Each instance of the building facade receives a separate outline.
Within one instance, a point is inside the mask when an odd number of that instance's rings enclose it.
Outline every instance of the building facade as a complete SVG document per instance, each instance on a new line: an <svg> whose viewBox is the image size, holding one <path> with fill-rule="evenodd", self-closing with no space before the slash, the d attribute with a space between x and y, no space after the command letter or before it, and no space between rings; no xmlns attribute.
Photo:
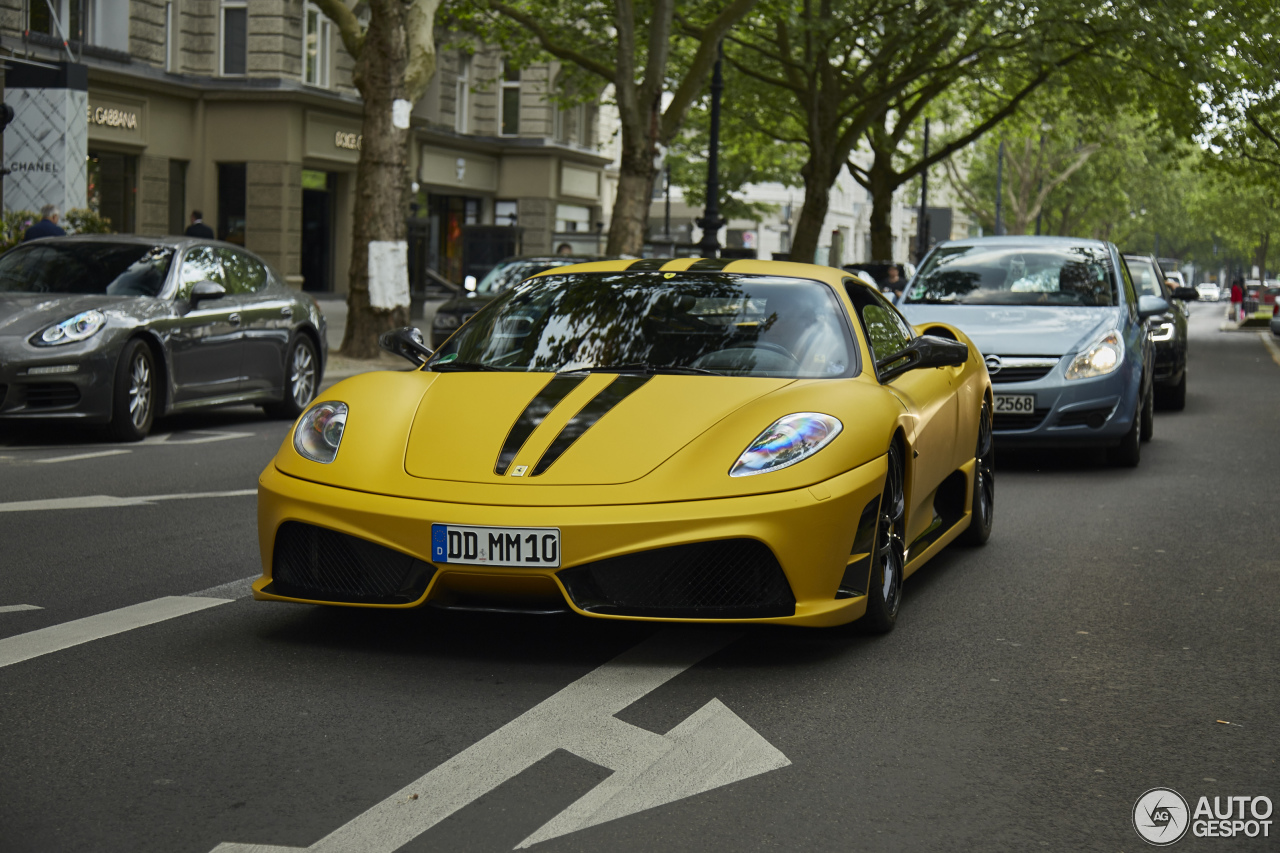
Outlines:
<svg viewBox="0 0 1280 853"><path fill-rule="evenodd" d="M352 61L333 26L312 3L290 0L0 0L0 55L5 67L6 100L17 100L43 68L72 68L63 83L73 90L85 79L85 120L65 132L72 136L84 127L86 160L83 203L71 180L67 207L88 207L110 219L113 230L126 233L181 233L195 209L219 237L257 251L298 287L317 292L345 292L351 244L355 173L361 144L361 101L351 82ZM413 110L410 161L415 195L409 211L411 255L416 251L425 267L454 282L463 281L472 248L497 245L530 254L548 252L566 241L577 251L598 251L603 170L609 161L598 152L596 104L560 108L554 98L559 69L555 63L516 69L498 51L479 44L474 50L441 52L430 89ZM33 200L12 176L6 178L5 210L30 206ZM21 142L12 125L5 133L5 165Z"/></svg>

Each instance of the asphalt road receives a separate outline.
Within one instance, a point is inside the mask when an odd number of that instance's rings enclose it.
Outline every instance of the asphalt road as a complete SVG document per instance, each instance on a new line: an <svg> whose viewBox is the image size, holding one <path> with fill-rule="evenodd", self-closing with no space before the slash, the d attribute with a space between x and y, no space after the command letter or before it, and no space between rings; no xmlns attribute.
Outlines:
<svg viewBox="0 0 1280 853"><path fill-rule="evenodd" d="M1187 410L1160 414L1138 470L1108 469L1096 453L1000 455L995 533L985 549L951 548L907 581L900 623L890 636L868 638L846 630L669 628L578 619L356 611L252 602L241 582L259 572L253 487L289 427L246 408L168 421L143 445L104 445L71 430L0 435L0 851L210 851L224 843L361 851L510 850L550 826L536 850L1063 850L1136 851L1147 847L1130 825L1134 801L1151 787L1172 787L1185 797L1280 796L1280 567L1275 462L1280 439L1280 365L1256 334L1219 332L1220 307L1195 305ZM77 619L111 635L18 661L23 642ZM631 785L605 807L625 816L592 825L569 807L608 781ZM1268 839L1185 837L1175 849L1218 851L1277 849L1278 814ZM674 744L680 747L636 771L634 756Z"/></svg>

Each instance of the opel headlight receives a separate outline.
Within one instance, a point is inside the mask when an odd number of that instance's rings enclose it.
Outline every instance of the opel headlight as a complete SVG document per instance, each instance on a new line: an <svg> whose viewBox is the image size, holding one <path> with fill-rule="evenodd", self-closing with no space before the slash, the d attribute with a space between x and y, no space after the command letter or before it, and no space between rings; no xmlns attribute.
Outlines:
<svg viewBox="0 0 1280 853"><path fill-rule="evenodd" d="M300 420L295 430L294 439L294 446L298 453L310 460L325 464L331 463L335 459L342 437L348 412L347 404L339 402L323 402L310 409Z"/></svg>
<svg viewBox="0 0 1280 853"><path fill-rule="evenodd" d="M106 317L98 310L89 310L78 314L53 326L46 328L33 343L43 346L53 346L82 341L97 333L106 323Z"/></svg>
<svg viewBox="0 0 1280 853"><path fill-rule="evenodd" d="M1161 322L1152 326L1150 330L1151 339L1158 342L1167 341L1173 339L1175 326L1173 322Z"/></svg>
<svg viewBox="0 0 1280 853"><path fill-rule="evenodd" d="M843 424L833 416L817 413L795 413L779 419L757 437L740 456L729 472L731 477L750 476L789 467L816 453L832 441L842 430Z"/></svg>
<svg viewBox="0 0 1280 853"><path fill-rule="evenodd" d="M1125 351L1123 339L1118 331L1112 330L1077 355L1068 368L1065 375L1068 380L1098 377L1114 372L1122 363Z"/></svg>

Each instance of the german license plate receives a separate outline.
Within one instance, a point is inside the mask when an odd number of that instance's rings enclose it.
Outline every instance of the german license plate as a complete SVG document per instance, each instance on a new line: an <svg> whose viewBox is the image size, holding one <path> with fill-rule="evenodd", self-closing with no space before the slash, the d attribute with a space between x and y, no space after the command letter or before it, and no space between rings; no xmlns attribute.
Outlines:
<svg viewBox="0 0 1280 853"><path fill-rule="evenodd" d="M994 413L1023 414L1032 414L1035 410L1035 395L1004 395L996 394L994 400Z"/></svg>
<svg viewBox="0 0 1280 853"><path fill-rule="evenodd" d="M471 526L432 524L432 562L496 566L556 568L560 567L560 531L556 528L528 528Z"/></svg>

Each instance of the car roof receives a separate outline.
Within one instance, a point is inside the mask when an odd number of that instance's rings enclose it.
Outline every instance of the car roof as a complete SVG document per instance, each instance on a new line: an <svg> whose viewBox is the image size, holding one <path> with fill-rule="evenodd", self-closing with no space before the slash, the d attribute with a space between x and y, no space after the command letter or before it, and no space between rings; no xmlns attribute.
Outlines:
<svg viewBox="0 0 1280 853"><path fill-rule="evenodd" d="M786 261L759 260L755 259L650 258L597 261L544 271L540 276L562 275L568 272L585 273L619 272L627 270L660 272L701 272L706 273L721 272L734 274L784 277L819 280L838 285L844 278L850 278L850 273L833 267Z"/></svg>
<svg viewBox="0 0 1280 853"><path fill-rule="evenodd" d="M1059 248L1073 246L1087 246L1105 250L1109 244L1105 241L1091 238L1021 235L1007 235L1003 236L988 236L950 240L939 244L939 247L945 246L962 247L991 245L989 246L1026 247L1042 246L1048 248Z"/></svg>
<svg viewBox="0 0 1280 853"><path fill-rule="evenodd" d="M183 248L195 245L207 245L237 249L255 254L243 246L223 241L179 235L94 234L76 234L58 237L51 237L30 241L43 243L52 241L78 243L113 243L123 245L143 245L154 246L159 245Z"/></svg>

